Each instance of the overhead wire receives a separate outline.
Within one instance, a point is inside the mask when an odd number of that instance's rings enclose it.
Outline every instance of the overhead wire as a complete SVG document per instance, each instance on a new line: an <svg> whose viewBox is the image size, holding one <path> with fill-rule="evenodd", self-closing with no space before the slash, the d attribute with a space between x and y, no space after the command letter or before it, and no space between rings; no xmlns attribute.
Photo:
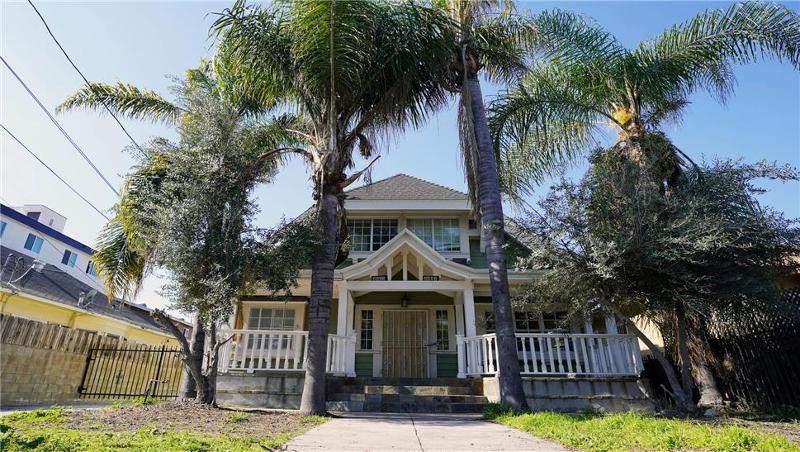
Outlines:
<svg viewBox="0 0 800 452"><path fill-rule="evenodd" d="M24 149L36 159L41 164L55 176L74 193L78 196L93 209L107 220L109 220L109 217L84 196L48 165L35 153L29 148L7 128L1 123L0 127Z"/></svg>
<svg viewBox="0 0 800 452"><path fill-rule="evenodd" d="M31 0L28 0L28 2L34 10L42 22L48 33L66 58L75 70L81 77L88 87L93 90L92 84L78 67L53 33L49 25L41 13ZM101 101L104 107L109 114L115 121L129 139L140 152L145 153L140 146L121 122L105 101Z"/></svg>
<svg viewBox="0 0 800 452"><path fill-rule="evenodd" d="M88 156L72 138L32 91L17 73L13 69L7 61L0 54L0 59L38 105L46 114L53 123L61 132L84 159L92 168L95 172L118 197L120 194L102 173Z"/></svg>

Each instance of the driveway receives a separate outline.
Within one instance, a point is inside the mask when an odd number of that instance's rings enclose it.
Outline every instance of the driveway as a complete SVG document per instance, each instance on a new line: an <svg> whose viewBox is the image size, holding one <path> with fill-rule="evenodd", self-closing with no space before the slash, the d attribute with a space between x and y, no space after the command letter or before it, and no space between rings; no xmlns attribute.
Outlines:
<svg viewBox="0 0 800 452"><path fill-rule="evenodd" d="M480 415L366 413L348 413L330 421L294 439L286 445L286 450L299 452L324 450L333 451L521 451L568 451L558 444L531 436L525 433L503 426L482 420Z"/></svg>

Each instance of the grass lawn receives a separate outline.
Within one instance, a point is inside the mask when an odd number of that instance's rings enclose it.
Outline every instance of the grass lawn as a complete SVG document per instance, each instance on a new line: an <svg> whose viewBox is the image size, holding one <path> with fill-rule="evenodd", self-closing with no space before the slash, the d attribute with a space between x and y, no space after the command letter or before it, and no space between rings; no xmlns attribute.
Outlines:
<svg viewBox="0 0 800 452"><path fill-rule="evenodd" d="M726 451L800 451L800 446L779 435L759 431L753 428L691 420L662 418L633 414L610 414L606 415L580 414L574 415L546 412L515 414L494 406L485 414L489 419L537 436L554 440L570 448L587 451L669 450Z"/></svg>
<svg viewBox="0 0 800 452"><path fill-rule="evenodd" d="M15 413L0 418L0 451L32 450L55 451L90 450L95 451L124 449L145 451L186 450L197 451L224 450L228 451L271 450L279 448L291 439L326 420L319 417L305 417L292 413L246 413L201 407L188 403L163 402L155 405L119 404L104 409L84 410L65 410L61 408Z"/></svg>

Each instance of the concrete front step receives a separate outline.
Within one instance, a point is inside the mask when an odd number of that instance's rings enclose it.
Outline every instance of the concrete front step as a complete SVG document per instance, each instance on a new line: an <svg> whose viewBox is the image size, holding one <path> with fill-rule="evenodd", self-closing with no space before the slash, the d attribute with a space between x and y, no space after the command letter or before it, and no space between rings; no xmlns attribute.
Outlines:
<svg viewBox="0 0 800 452"><path fill-rule="evenodd" d="M364 394L338 393L338 394L328 394L328 401L374 402L399 403L480 403L484 404L489 403L485 396L479 395L425 396L401 394Z"/></svg>
<svg viewBox="0 0 800 452"><path fill-rule="evenodd" d="M485 403L439 403L431 402L427 403L411 402L381 402L347 401L327 401L327 408L329 411L350 412L376 412L399 413L482 413L485 407Z"/></svg>
<svg viewBox="0 0 800 452"><path fill-rule="evenodd" d="M437 396L475 395L483 392L469 386L419 386L397 385L368 385L364 387L364 393L369 394L402 395Z"/></svg>

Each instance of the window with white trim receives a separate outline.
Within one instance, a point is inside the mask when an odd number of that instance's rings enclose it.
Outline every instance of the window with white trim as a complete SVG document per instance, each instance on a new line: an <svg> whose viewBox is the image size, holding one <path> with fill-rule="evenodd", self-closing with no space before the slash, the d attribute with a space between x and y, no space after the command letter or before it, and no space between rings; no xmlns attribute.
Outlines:
<svg viewBox="0 0 800 452"><path fill-rule="evenodd" d="M260 307L254 307L249 309L248 322L248 329L261 330L267 330L290 331L294 330L295 309ZM249 336L248 347L252 347L261 348L262 337L258 337L257 342L253 336ZM271 342L271 349L278 349L279 338L277 334L273 336ZM289 337L283 337L281 344L281 348L287 348L289 341Z"/></svg>
<svg viewBox="0 0 800 452"><path fill-rule="evenodd" d="M289 331L294 330L295 320L295 309L262 307L253 307L249 309L248 324L248 329L267 330L278 330Z"/></svg>
<svg viewBox="0 0 800 452"><path fill-rule="evenodd" d="M25 243L24 248L31 251L35 253L40 253L43 242L43 238L36 235L32 233L29 233Z"/></svg>
<svg viewBox="0 0 800 452"><path fill-rule="evenodd" d="M458 219L424 218L419 219L407 219L407 225L408 229L437 251L444 252L461 251L460 236L460 225Z"/></svg>
<svg viewBox="0 0 800 452"><path fill-rule="evenodd" d="M352 245L351 250L364 252L375 251L397 235L398 223L398 219L350 219L347 223L351 238Z"/></svg>
<svg viewBox="0 0 800 452"><path fill-rule="evenodd" d="M61 263L70 267L75 267L77 259L77 254L69 250L65 250L62 258Z"/></svg>
<svg viewBox="0 0 800 452"><path fill-rule="evenodd" d="M373 346L374 317L373 311L371 310L361 310L361 317L360 340L360 350L372 350Z"/></svg>
<svg viewBox="0 0 800 452"><path fill-rule="evenodd" d="M436 350L443 351L449 350L449 316L447 310L436 310Z"/></svg>

